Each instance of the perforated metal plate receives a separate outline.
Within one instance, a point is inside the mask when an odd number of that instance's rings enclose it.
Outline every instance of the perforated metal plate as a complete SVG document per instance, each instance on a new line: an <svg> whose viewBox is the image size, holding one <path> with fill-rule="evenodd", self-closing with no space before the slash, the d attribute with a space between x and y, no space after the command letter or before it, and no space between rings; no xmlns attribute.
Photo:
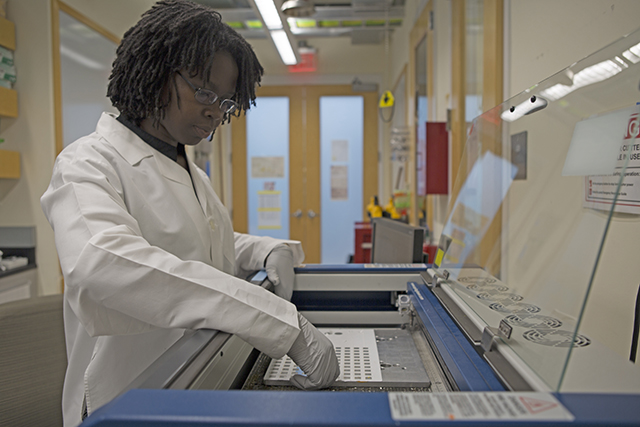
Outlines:
<svg viewBox="0 0 640 427"><path fill-rule="evenodd" d="M318 328L333 343L340 366L340 376L336 382L346 386L351 386L355 383L374 382L381 382L382 379L375 335L373 329L352 329ZM272 361L265 375L265 385L278 385L289 384L289 379L296 374L304 375L297 365L288 356Z"/></svg>
<svg viewBox="0 0 640 427"><path fill-rule="evenodd" d="M371 329L332 328L319 328L334 345L340 366L340 375L333 387L407 386L429 387L430 382L410 335L405 331L382 331ZM272 360L264 376L264 384L271 386L279 386L290 385L289 379L296 374L304 375L298 366L286 355L283 359ZM384 354L385 360L381 360L380 354Z"/></svg>

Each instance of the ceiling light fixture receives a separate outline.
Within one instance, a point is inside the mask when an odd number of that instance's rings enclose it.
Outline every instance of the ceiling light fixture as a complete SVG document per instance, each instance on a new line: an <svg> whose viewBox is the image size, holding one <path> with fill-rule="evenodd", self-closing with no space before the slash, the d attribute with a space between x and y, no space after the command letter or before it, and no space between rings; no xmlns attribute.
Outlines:
<svg viewBox="0 0 640 427"><path fill-rule="evenodd" d="M309 0L288 0L283 3L281 10L286 16L296 18L302 18L309 17L315 13L315 8L313 2Z"/></svg>
<svg viewBox="0 0 640 427"><path fill-rule="evenodd" d="M612 60L606 60L586 68L574 74L572 80L572 84L568 85L562 84L557 84L546 89L541 92L543 96L551 101L555 101L582 87L603 81L614 76L629 67L624 61L616 62ZM628 52L627 50L623 55Z"/></svg>
<svg viewBox="0 0 640 427"><path fill-rule="evenodd" d="M298 61L285 31L283 30L277 30L269 32L281 58L285 65L295 65Z"/></svg>
<svg viewBox="0 0 640 427"><path fill-rule="evenodd" d="M297 64L299 60L299 56L294 42L294 38L287 22L283 18L277 8L273 0L252 0L251 3L260 16L265 26L268 30L267 32L274 44L282 60L285 65L293 65Z"/></svg>
<svg viewBox="0 0 640 427"><path fill-rule="evenodd" d="M623 52L622 55L628 60L634 64L640 62L640 43Z"/></svg>
<svg viewBox="0 0 640 427"><path fill-rule="evenodd" d="M274 30L283 28L283 24L279 14L273 0L255 0L256 6L266 26L270 30Z"/></svg>

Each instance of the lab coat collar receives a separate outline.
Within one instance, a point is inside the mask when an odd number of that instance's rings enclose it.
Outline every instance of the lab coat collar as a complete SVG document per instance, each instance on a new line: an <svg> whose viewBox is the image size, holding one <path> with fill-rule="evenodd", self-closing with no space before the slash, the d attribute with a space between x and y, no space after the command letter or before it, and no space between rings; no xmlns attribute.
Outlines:
<svg viewBox="0 0 640 427"><path fill-rule="evenodd" d="M178 143L177 146L172 145L148 133L138 126L132 121L122 114L121 114L115 119L119 122L125 125L130 130L140 137L143 141L155 149L168 157L176 162L181 150L184 155L184 145Z"/></svg>
<svg viewBox="0 0 640 427"><path fill-rule="evenodd" d="M96 132L107 140L129 164L134 165L138 164L143 158L153 156L153 149L141 140L138 136L117 120L115 114L103 112L97 125Z"/></svg>
<svg viewBox="0 0 640 427"><path fill-rule="evenodd" d="M153 155L157 163L161 174L171 180L187 186L192 186L192 181L188 171L176 162L154 149L153 149ZM191 164L189 164L190 168Z"/></svg>
<svg viewBox="0 0 640 427"><path fill-rule="evenodd" d="M195 163L185 156L188 163L194 190L196 193L199 202L202 208L204 213L208 212L208 206L207 202L208 198L205 193L206 192L205 183L206 182L201 179L201 175L199 170Z"/></svg>
<svg viewBox="0 0 640 427"><path fill-rule="evenodd" d="M154 157L160 171L162 175L171 180L191 187L191 179L188 172L175 162L146 143L142 139L123 124L118 122L114 114L108 113L103 113L98 123L97 132L107 140L123 157L128 163L134 166L147 157Z"/></svg>

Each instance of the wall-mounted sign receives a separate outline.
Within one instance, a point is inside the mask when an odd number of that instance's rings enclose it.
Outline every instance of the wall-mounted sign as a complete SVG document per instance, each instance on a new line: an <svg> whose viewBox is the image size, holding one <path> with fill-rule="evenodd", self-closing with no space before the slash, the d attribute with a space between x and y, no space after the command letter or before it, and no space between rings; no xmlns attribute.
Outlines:
<svg viewBox="0 0 640 427"><path fill-rule="evenodd" d="M590 208L609 211L615 201L614 211L635 214L640 214L640 118L637 106L615 112L596 119L602 121L602 118L609 118L619 126L612 131L618 140L614 150L608 150L607 157L614 156L615 167L613 173L605 175L589 175L584 178L584 199L583 206Z"/></svg>
<svg viewBox="0 0 640 427"><path fill-rule="evenodd" d="M281 213L282 211L281 198L281 191L258 191L258 229L282 229Z"/></svg>

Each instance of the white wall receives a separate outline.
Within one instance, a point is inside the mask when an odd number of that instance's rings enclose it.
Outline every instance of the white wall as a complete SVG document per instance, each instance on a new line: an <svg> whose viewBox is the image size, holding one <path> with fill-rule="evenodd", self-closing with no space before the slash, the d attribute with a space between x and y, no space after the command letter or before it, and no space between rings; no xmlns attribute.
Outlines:
<svg viewBox="0 0 640 427"><path fill-rule="evenodd" d="M640 27L640 2L636 0L507 0L510 35L507 53L508 86L504 97L510 97L528 88L610 43ZM586 310L581 332L613 349L623 357L628 359L632 330L634 302L640 279L640 264L636 262L640 229L640 219L636 216L615 214L606 243L604 254ZM564 213L558 206L538 221L537 230L531 230L527 241L518 242L514 247L534 247L543 254L546 246L562 244L557 240L579 224L591 224L595 233L601 235L606 216L586 209ZM537 157L546 163L545 167L554 162L553 147L547 146ZM573 271L587 282L593 262L585 259L581 271ZM568 274L569 264L579 264L581 260L567 259L566 271L555 276L559 288L563 285L562 274ZM525 264L517 265L517 253L510 253L512 270L527 268ZM508 213L510 222L518 222L518 213L514 203ZM530 151L530 173L536 174L535 151ZM512 189L513 196L518 197L517 190L528 184L516 181ZM573 296L573 304L578 304L584 292L584 287ZM553 141L555 136L551 129L546 129L550 137L537 139ZM554 296L548 298L572 298L565 293L559 292ZM556 259L549 253L548 260L552 266ZM563 217L573 219L570 224L563 224ZM595 237L589 246L597 245L599 238ZM593 255L595 248L581 249ZM537 189L530 189L529 194L536 194Z"/></svg>
<svg viewBox="0 0 640 427"><path fill-rule="evenodd" d="M23 0L10 2L8 8L8 18L16 24L16 49L14 58L17 72L17 82L14 87L18 93L19 118L13 119L0 118L0 136L6 140L2 148L21 152L21 177L16 186L0 202L0 226L36 226L37 244L36 260L38 264L39 292L47 294L60 292L58 268L58 262L53 241L53 233L40 208L39 198L48 186L54 160L53 103L51 53L51 31L49 7L50 0Z"/></svg>
<svg viewBox="0 0 640 427"><path fill-rule="evenodd" d="M284 81L276 76L285 76L288 83L300 81L306 84L312 84L316 81L323 83L322 76L331 75L346 76L345 84L350 84L356 76L368 75L373 76L380 76L385 72L384 45L352 45L349 37L321 38L307 38L308 45L317 48L318 67L316 72L310 73L289 73L287 68L281 61L273 44L268 39L251 39L247 40L253 47L259 60L265 69L265 83L270 84L279 84ZM361 76L360 80L365 81Z"/></svg>
<svg viewBox="0 0 640 427"><path fill-rule="evenodd" d="M22 176L15 186L0 202L0 226L35 226L37 239L38 286L40 295L52 294L61 292L61 278L52 230L42 212L39 200L49 184L55 156L51 21L51 0L15 0L8 3L7 18L16 24L16 40L15 63L17 71L17 82L14 87L18 93L19 118L14 119L4 118L0 119L0 135L6 142L1 145L3 149L21 151ZM120 37L154 1L150 0L131 2L127 0L102 2L87 0L71 0L67 2Z"/></svg>
<svg viewBox="0 0 640 427"><path fill-rule="evenodd" d="M614 41L640 27L640 1L634 0L505 0L509 3L510 15L510 48L509 52L510 70L510 87L504 98L507 99Z"/></svg>

